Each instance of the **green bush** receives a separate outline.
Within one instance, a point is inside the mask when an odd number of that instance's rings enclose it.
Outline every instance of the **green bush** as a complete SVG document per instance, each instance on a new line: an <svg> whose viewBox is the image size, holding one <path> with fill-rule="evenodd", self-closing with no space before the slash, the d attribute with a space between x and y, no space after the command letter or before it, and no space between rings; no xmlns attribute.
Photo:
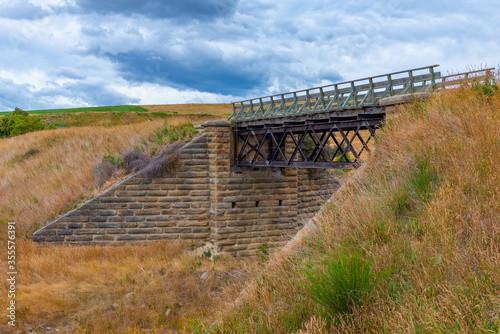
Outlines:
<svg viewBox="0 0 500 334"><path fill-rule="evenodd" d="M499 85L497 79L494 77L490 77L492 78L488 78L483 82L477 82L473 83L472 87L474 91L478 94L486 97L489 98L491 97L499 91Z"/></svg>
<svg viewBox="0 0 500 334"><path fill-rule="evenodd" d="M303 285L309 293L312 299L326 310L327 315L343 314L350 313L354 307L360 305L364 297L370 293L373 287L371 276L371 262L364 260L357 254L345 254L340 252L335 255L331 254L323 259L318 267L310 267L304 270L304 275L309 281Z"/></svg>
<svg viewBox="0 0 500 334"><path fill-rule="evenodd" d="M12 115L19 116L29 116L29 113L26 111L20 108L16 107L15 106L14 112L13 110Z"/></svg>
<svg viewBox="0 0 500 334"><path fill-rule="evenodd" d="M263 243L255 250L256 254L262 262L267 262L269 259L270 254L269 249L270 251L270 247L267 243Z"/></svg>
<svg viewBox="0 0 500 334"><path fill-rule="evenodd" d="M14 111L9 115L0 118L0 137L10 137L44 129L46 128L39 118L35 117L31 117L27 112L21 109L16 107Z"/></svg>

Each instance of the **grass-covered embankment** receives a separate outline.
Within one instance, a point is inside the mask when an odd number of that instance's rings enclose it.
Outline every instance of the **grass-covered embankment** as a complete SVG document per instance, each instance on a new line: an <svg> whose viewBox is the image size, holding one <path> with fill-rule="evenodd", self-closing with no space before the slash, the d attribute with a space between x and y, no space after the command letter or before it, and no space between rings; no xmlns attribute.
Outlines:
<svg viewBox="0 0 500 334"><path fill-rule="evenodd" d="M164 241L144 245L108 246L73 246L41 245L30 241L33 232L58 216L76 207L111 184L113 178L100 189L93 189L95 165L110 157L117 158L129 149L136 149L151 157L178 140L188 140L197 133L192 124L192 118L179 110L179 116L114 126L91 126L54 129L27 133L9 138L0 138L0 245L7 247L7 222L15 222L16 240L16 329L26 333L31 326L34 332L45 332L47 327L62 333L140 333L147 332L166 333L182 331L203 315L212 315L221 299L237 295L245 279L255 271L259 263L230 258L209 259L209 254L192 254L191 249L195 244ZM0 254L0 316L6 319L8 302L7 251ZM7 322L0 323L0 333L8 332Z"/></svg>
<svg viewBox="0 0 500 334"><path fill-rule="evenodd" d="M144 122L164 121L173 122L178 124L183 122L200 123L208 120L219 119L227 119L232 112L232 104L191 104L157 105L133 106L128 105L122 106L108 106L92 107L57 109L33 110L28 111L31 120L40 123L40 127L14 133L13 135L39 130L46 128L63 128L93 126L97 126L112 127L130 124L138 124ZM0 124L2 119L11 115L12 111L4 111L0 113Z"/></svg>
<svg viewBox="0 0 500 334"><path fill-rule="evenodd" d="M376 149L363 169L338 193L319 218L321 224L317 232L310 232L286 252L271 260L268 270L233 304L223 311L213 332L226 333L369 333L402 333L499 332L500 325L500 94L496 85L484 84L473 88L465 87L436 94L429 100L401 106L397 113L388 116L386 124L378 133Z"/></svg>

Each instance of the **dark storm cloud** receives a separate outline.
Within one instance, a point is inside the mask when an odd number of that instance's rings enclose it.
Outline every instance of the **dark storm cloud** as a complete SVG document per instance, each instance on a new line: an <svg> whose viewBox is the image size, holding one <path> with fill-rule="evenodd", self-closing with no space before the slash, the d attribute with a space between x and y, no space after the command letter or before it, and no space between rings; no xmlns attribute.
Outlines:
<svg viewBox="0 0 500 334"><path fill-rule="evenodd" d="M497 35L499 30L497 1L483 0L480 4L471 0L423 2L368 0L338 2L327 0L304 1L300 0L185 0L106 1L100 0L0 0L0 97L0 106L46 108L65 105L141 103L155 104L205 100L227 102L234 98L247 98L283 92L438 63L443 63L442 72L483 64L497 65L500 51Z"/></svg>
<svg viewBox="0 0 500 334"><path fill-rule="evenodd" d="M136 15L141 15L153 18L184 18L207 19L227 16L234 13L238 0L168 0L164 1L158 0L147 0L143 1L131 0L112 0L108 1L96 0L78 0L77 5L83 12L91 12L105 15L109 14Z"/></svg>
<svg viewBox="0 0 500 334"><path fill-rule="evenodd" d="M195 51L185 50L183 60L177 60L149 54L141 51L113 54L106 54L109 59L116 63L118 69L125 80L137 83L153 83L185 89L189 88L201 91L222 94L241 94L263 84L265 80L263 69L250 66L238 66L241 64L229 64L224 62L219 55L205 53L201 50Z"/></svg>

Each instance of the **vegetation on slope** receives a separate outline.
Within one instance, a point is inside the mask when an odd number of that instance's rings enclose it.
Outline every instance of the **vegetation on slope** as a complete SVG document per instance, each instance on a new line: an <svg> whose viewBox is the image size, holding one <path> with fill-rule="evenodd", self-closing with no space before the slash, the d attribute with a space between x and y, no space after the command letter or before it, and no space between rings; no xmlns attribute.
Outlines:
<svg viewBox="0 0 500 334"><path fill-rule="evenodd" d="M378 133L376 150L362 170L343 187L319 218L320 224L302 237L301 241L271 261L268 268L242 296L221 314L214 332L223 333L367 333L403 333L500 332L500 172L500 94L496 83L487 84L465 87L436 94L429 100L401 106L397 113L388 116L386 124Z"/></svg>
<svg viewBox="0 0 500 334"><path fill-rule="evenodd" d="M151 330L158 333L179 331L234 333L419 332L423 333L476 332L498 332L500 328L500 144L500 93L495 83L466 87L437 94L430 100L402 106L378 133L376 150L362 170L345 185L319 217L318 227L303 235L301 241L271 259L265 273L259 274L258 265L233 259L219 259L213 262L202 256L193 256L186 252L189 245L158 243L141 246L111 247L58 247L33 245L29 238L37 223L52 219L54 214L88 196L92 182L90 169L104 155L120 153L154 135L161 123L151 122L112 128L76 128L38 132L0 141L1 235L5 236L5 221L15 219L18 224L19 261L18 291L19 319L26 325L60 325L65 332L112 333L133 333ZM248 278L258 277L234 303L230 302ZM1 273L0 304L4 305L6 281ZM213 312L223 307L218 317Z"/></svg>
<svg viewBox="0 0 500 334"><path fill-rule="evenodd" d="M152 105L136 106L132 105L110 106L86 107L75 108L53 109L29 110L29 114L61 114L80 113L103 112L117 112L121 113L134 112L158 112L173 113L181 115L196 114L208 114L229 116L232 112L232 108L231 104L185 104L163 105ZM13 113L10 111L1 111L0 115L7 115Z"/></svg>
<svg viewBox="0 0 500 334"><path fill-rule="evenodd" d="M74 108L56 109L30 110L29 113L32 114L46 114L65 113L69 113L92 112L129 112L133 111L138 112L146 112L147 110L143 108L138 106L126 105L119 106L111 106L89 107ZM0 115L9 114L8 110L0 113Z"/></svg>
<svg viewBox="0 0 500 334"><path fill-rule="evenodd" d="M29 325L37 332L43 332L45 327L55 327L64 333L140 333L146 329L162 333L174 332L195 324L196 317L213 314L220 299L236 295L245 279L258 268L257 264L242 260L218 258L210 261L210 253L191 253L191 244L161 242L144 245L110 246L76 246L72 247L34 244L30 238L35 230L100 192L93 189L92 169L105 157L117 157L129 149L141 150L149 155L153 155L177 140L194 134L191 117L183 116L162 121L152 121L110 127L92 126L34 132L11 138L0 139L0 244L6 245L7 221L16 221L16 246L17 274L16 297L18 329L26 331ZM6 319L7 291L8 286L6 278L7 251L0 254L0 316ZM6 322L0 324L0 332L7 332ZM221 293L223 287L227 295Z"/></svg>
<svg viewBox="0 0 500 334"><path fill-rule="evenodd" d="M10 125L14 112L0 112L0 137L6 137L45 129L94 126L112 127L122 125L143 123L144 122L167 121L171 123L179 124L188 122L195 123L200 123L208 120L221 119L227 119L232 112L232 106L229 104L178 104L174 105L127 106L112 106L81 108L37 110L29 111L30 117L15 117L18 122ZM9 131L7 135L3 134L4 130L8 128ZM13 125L17 126L12 132Z"/></svg>
<svg viewBox="0 0 500 334"><path fill-rule="evenodd" d="M217 109L217 105L197 105L196 110L189 105L167 106L144 106L144 108L148 108L147 112L119 112L115 111L105 112L91 112L69 113L45 114L37 115L44 124L52 124L57 127L103 126L110 127L119 125L141 123L147 121L154 121L165 120L181 123L187 119L193 123L199 123L213 119L227 119L229 111L226 105L221 105L222 110ZM183 106L187 109L182 110Z"/></svg>
<svg viewBox="0 0 500 334"><path fill-rule="evenodd" d="M16 107L14 111L10 114L1 118L0 119L0 138L6 137L10 137L20 135L25 133L47 129L52 129L56 127L50 125L46 125L40 121L40 119L36 117L30 117L28 112Z"/></svg>

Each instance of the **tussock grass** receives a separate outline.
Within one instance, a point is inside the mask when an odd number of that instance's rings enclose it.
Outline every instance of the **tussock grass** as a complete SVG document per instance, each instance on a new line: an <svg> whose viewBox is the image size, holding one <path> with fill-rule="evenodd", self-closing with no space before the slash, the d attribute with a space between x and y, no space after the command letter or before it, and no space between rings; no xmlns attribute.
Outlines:
<svg viewBox="0 0 500 334"><path fill-rule="evenodd" d="M162 241L143 245L107 246L93 246L59 247L24 244L22 250L24 260L17 288L19 292L17 297L18 315L22 327L54 326L67 333L140 333L145 330L161 333L169 333L175 330L185 331L196 324L198 317L214 313L213 304L222 303L222 298L235 297L244 281L256 268L252 262L230 258L218 258L214 261L190 253L189 245Z"/></svg>
<svg viewBox="0 0 500 334"><path fill-rule="evenodd" d="M53 125L59 128L91 126L97 126L112 127L120 125L135 124L146 122L164 121L167 120L171 124L180 124L188 122L193 123L199 123L213 119L224 119L224 116L220 116L216 114L197 114L162 112L150 112L144 111L142 112L91 112L69 113L45 114L39 114L33 116L40 118L45 125Z"/></svg>
<svg viewBox="0 0 500 334"><path fill-rule="evenodd" d="M118 155L127 149L142 142L143 138L153 134L156 129L161 127L162 123L149 122L136 125L130 125L111 128L99 128L91 127L51 130L26 134L21 136L0 140L0 190L0 216L3 221L16 221L21 235L27 234L30 236L40 226L68 208L71 204L87 198L92 195L90 191L92 182L92 167L106 155Z"/></svg>
<svg viewBox="0 0 500 334"><path fill-rule="evenodd" d="M25 330L31 325L38 333L48 326L57 328L64 333L142 333L144 329L157 333L182 332L195 325L197 317L212 314L220 299L236 296L243 283L258 268L258 263L233 259L218 258L213 261L191 252L191 244L157 242L145 245L71 247L34 244L31 240L32 232L101 191L92 189L92 168L106 156L118 157L129 148L143 146L149 155L153 147L159 150L170 142L170 137L159 143L152 141L165 126L162 120L110 127L95 126L43 131L0 140L0 245L6 245L6 221L16 221L16 236L17 284L16 298L18 329ZM6 257L7 251L0 253L0 305L7 305ZM179 138L185 128L187 137L193 135L189 117L168 118L168 128L179 129ZM0 332L7 332L6 322L0 324ZM0 316L5 319L6 308L1 307ZM206 279L200 278L206 272Z"/></svg>
<svg viewBox="0 0 500 334"><path fill-rule="evenodd" d="M436 94L429 101L419 101L399 107L398 112L388 116L385 126L377 133L376 150L356 177L344 186L318 219L322 223L306 235L287 252L271 260L267 270L246 291L237 302L221 313L215 332L222 333L348 333L359 332L416 333L485 332L496 333L500 331L500 211L500 95L497 89L484 89L465 87ZM331 279L325 287L318 283L331 272L346 279L357 272L363 263L371 263L370 270L363 272L374 285L350 300L349 312L331 307L317 297L342 287L344 283ZM328 264L339 263L355 256L360 266L328 269ZM320 260L330 256L331 262Z"/></svg>
<svg viewBox="0 0 500 334"><path fill-rule="evenodd" d="M326 254L317 269L312 271L310 267L305 267L304 276L310 281L304 286L314 301L323 306L328 314L322 314L325 318L336 314L349 313L357 306L365 295L370 293L372 287L371 280L370 263L364 261L356 254L345 255L341 253L335 254Z"/></svg>

